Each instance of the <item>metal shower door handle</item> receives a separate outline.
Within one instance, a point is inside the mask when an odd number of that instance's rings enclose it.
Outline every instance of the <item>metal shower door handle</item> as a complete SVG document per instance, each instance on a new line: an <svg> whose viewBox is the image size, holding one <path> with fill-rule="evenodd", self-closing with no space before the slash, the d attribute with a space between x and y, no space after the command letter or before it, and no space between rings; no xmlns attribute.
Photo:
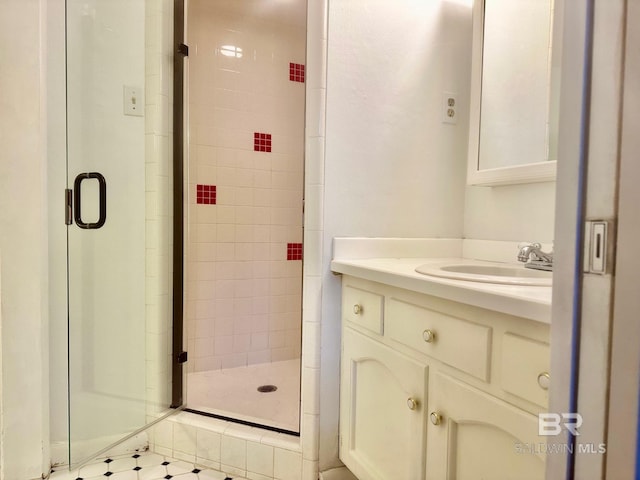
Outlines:
<svg viewBox="0 0 640 480"><path fill-rule="evenodd" d="M105 225L106 219L106 181L103 175L97 172L90 172L88 173L82 173L77 176L74 181L74 219L77 226L83 229L98 229ZM81 183L87 179L94 179L98 180L99 186L99 218L97 222L93 223L86 223L82 220L81 213L81 206L82 202L81 197Z"/></svg>

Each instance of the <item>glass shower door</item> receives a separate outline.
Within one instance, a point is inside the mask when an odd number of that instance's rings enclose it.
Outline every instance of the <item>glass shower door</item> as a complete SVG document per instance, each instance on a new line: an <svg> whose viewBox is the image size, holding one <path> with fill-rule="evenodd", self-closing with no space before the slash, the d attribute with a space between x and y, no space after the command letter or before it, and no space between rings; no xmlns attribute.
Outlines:
<svg viewBox="0 0 640 480"><path fill-rule="evenodd" d="M162 210L164 201L171 202L170 181L162 181L152 156L157 139L145 118L145 26L154 0L66 0L67 87L67 161L68 337L69 439L70 465L76 465L135 432L168 411L171 400L171 338L170 215Z"/></svg>

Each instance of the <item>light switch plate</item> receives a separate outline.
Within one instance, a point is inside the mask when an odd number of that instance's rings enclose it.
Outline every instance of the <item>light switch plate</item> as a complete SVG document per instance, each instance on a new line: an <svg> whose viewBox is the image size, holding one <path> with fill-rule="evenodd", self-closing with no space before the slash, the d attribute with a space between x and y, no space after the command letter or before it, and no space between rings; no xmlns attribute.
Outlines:
<svg viewBox="0 0 640 480"><path fill-rule="evenodd" d="M144 116L144 106L143 89L140 87L129 86L125 85L123 89L124 115L135 116Z"/></svg>

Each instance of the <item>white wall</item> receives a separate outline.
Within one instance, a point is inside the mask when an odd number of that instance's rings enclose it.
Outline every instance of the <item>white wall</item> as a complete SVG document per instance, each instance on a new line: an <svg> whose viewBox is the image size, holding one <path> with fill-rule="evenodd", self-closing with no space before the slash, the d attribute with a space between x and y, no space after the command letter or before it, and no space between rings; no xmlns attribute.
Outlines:
<svg viewBox="0 0 640 480"><path fill-rule="evenodd" d="M485 187L469 186L466 190L465 203L464 238L488 240L519 241L553 243L554 237L555 181L538 183L493 187Z"/></svg>
<svg viewBox="0 0 640 480"><path fill-rule="evenodd" d="M324 269L322 314L320 471L336 463L340 340L340 280L328 271L331 257L331 239L336 236L462 237L463 227L471 42L471 2L439 1L333 0L329 8L329 24L324 215ZM445 91L458 93L458 125L442 124L442 96Z"/></svg>
<svg viewBox="0 0 640 480"><path fill-rule="evenodd" d="M11 0L0 3L0 62L3 66L0 82L0 144L4 147L0 165L0 238L2 290L2 423L3 430L0 439L1 477L7 479L35 479L48 471L48 390L47 245L46 173L45 138L46 134L45 69L45 45L43 20L46 12L46 3L35 0Z"/></svg>

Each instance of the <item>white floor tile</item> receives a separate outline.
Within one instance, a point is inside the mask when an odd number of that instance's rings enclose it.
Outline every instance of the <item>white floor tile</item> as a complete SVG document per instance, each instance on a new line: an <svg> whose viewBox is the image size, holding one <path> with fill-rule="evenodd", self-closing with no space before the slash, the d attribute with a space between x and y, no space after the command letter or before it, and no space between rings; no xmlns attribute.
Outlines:
<svg viewBox="0 0 640 480"><path fill-rule="evenodd" d="M52 480L76 480L78 477L78 471L71 472L63 468L65 467L57 467L51 475L50 478Z"/></svg>
<svg viewBox="0 0 640 480"><path fill-rule="evenodd" d="M320 480L358 480L346 467L341 467L333 469L320 473Z"/></svg>
<svg viewBox="0 0 640 480"><path fill-rule="evenodd" d="M139 480L153 480L163 477L167 475L167 470L165 466L159 465L151 466L144 468L138 472Z"/></svg>
<svg viewBox="0 0 640 480"><path fill-rule="evenodd" d="M89 464L84 466L79 469L79 477L83 478L90 478L96 476L102 475L109 471L108 464L103 461L99 461L98 463Z"/></svg>
<svg viewBox="0 0 640 480"><path fill-rule="evenodd" d="M148 453L144 455L141 455L137 460L138 466L142 467L146 467L154 465L159 465L166 460L163 456L153 453Z"/></svg>
<svg viewBox="0 0 640 480"><path fill-rule="evenodd" d="M92 463L84 466L79 470L69 471L62 467L57 467L51 475L50 480L76 480L80 478L84 480L142 480L165 480L167 475L171 475L173 480L224 480L232 476L234 480L244 480L244 472L239 476L240 468L226 467L229 473L225 473L191 463L149 452L145 452L138 454L128 454L112 458L110 462L105 462L103 458ZM104 476L108 471L110 476Z"/></svg>
<svg viewBox="0 0 640 480"><path fill-rule="evenodd" d="M114 472L114 473L132 470L137 464L136 459L129 455L129 456L122 458L117 459L110 463L108 467L110 472Z"/></svg>
<svg viewBox="0 0 640 480"><path fill-rule="evenodd" d="M116 473L115 472L112 476L106 477L103 476L103 478L107 478L110 480L138 480L138 472L133 470L129 470L127 471L123 471Z"/></svg>
<svg viewBox="0 0 640 480"><path fill-rule="evenodd" d="M195 468L191 462L191 464L181 461L172 462L166 466L168 474L174 476L190 472Z"/></svg>
<svg viewBox="0 0 640 480"><path fill-rule="evenodd" d="M189 473L182 474L175 476L172 477L172 479L179 480L199 480L198 475L189 472Z"/></svg>
<svg viewBox="0 0 640 480"><path fill-rule="evenodd" d="M224 480L228 477L225 473L217 471L209 470L204 470L198 474L199 478L199 480Z"/></svg>

